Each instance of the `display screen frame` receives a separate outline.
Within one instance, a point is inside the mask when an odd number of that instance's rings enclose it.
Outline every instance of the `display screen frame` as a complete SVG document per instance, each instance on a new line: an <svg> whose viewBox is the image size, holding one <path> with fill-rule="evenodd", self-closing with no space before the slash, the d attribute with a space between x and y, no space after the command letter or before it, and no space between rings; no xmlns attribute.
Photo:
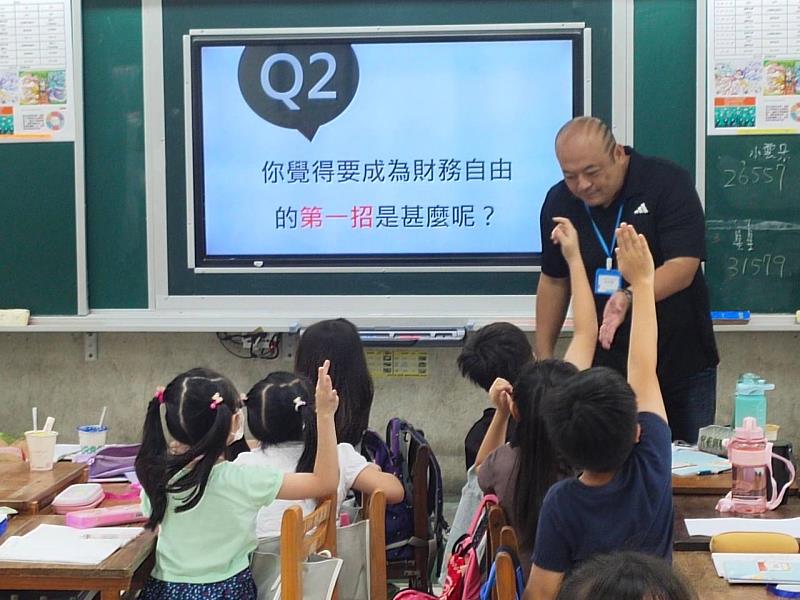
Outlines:
<svg viewBox="0 0 800 600"><path fill-rule="evenodd" d="M184 43L186 129L187 191L187 245L189 268L201 272L242 272L270 270L350 271L361 270L422 270L448 268L488 270L532 270L540 265L541 252L469 252L425 253L403 252L360 254L345 253L287 254L211 254L207 251L206 236L205 175L203 122L202 69L201 54L203 48L211 46L269 45L278 43L315 45L322 44L417 43L534 40L565 40L571 43L572 85L572 116L587 114L587 98L591 89L591 79L588 72L586 29L580 24L521 24L512 26L490 26L381 28L248 30L205 30L186 37ZM532 226L538 228L538 218Z"/></svg>

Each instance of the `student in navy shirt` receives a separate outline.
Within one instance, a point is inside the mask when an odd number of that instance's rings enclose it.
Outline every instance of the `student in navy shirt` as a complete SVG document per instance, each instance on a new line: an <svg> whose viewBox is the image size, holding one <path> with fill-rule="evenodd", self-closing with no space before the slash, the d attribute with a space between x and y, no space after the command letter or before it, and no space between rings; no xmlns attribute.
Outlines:
<svg viewBox="0 0 800 600"><path fill-rule="evenodd" d="M658 332L655 307L653 259L645 239L629 225L623 224L617 231L618 242L617 257L619 268L632 289L632 322L626 382L617 372L605 367L597 367L580 372L545 397L542 408L550 439L569 464L582 471L581 476L557 482L547 493L540 513L531 572L525 594L525 600L551 600L556 597L565 574L594 555L619 550L642 551L671 561L673 515L671 477L671 437L656 371Z"/></svg>

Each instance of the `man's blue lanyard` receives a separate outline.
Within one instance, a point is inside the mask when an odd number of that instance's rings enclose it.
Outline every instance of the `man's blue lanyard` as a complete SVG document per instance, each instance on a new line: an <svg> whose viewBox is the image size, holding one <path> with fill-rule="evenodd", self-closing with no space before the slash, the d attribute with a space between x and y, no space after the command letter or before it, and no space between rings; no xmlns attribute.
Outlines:
<svg viewBox="0 0 800 600"><path fill-rule="evenodd" d="M624 207L624 202L621 202L612 235L610 248L606 243L605 239L591 214L589 206L585 204L584 205L593 227L596 237L607 257L606 264L606 268L610 270L612 268L613 260L613 251L616 245L616 232L619 227Z"/></svg>

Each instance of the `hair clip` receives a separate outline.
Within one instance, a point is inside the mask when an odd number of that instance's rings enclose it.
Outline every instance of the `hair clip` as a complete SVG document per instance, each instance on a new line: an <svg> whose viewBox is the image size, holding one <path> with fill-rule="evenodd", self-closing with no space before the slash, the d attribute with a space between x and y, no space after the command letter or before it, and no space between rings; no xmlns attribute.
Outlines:
<svg viewBox="0 0 800 600"><path fill-rule="evenodd" d="M300 396L296 396L293 401L294 405L294 409L297 413L299 411L300 407L305 406L307 403L303 400L302 400Z"/></svg>
<svg viewBox="0 0 800 600"><path fill-rule="evenodd" d="M244 404L246 404L248 400L248 398L247 394L241 393L240 396L240 401Z"/></svg>
<svg viewBox="0 0 800 600"><path fill-rule="evenodd" d="M155 392L154 397L158 400L159 404L163 404L165 403L164 394L165 388L162 386L158 386Z"/></svg>
<svg viewBox="0 0 800 600"><path fill-rule="evenodd" d="M216 410L219 404L223 403L223 399L219 393L220 392L215 392L215 393L212 397L212 399L210 405L211 410Z"/></svg>

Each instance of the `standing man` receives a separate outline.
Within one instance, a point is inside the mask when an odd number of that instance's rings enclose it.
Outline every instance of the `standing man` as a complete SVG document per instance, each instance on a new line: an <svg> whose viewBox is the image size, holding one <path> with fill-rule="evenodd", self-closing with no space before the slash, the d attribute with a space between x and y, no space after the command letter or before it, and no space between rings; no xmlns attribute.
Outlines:
<svg viewBox="0 0 800 600"><path fill-rule="evenodd" d="M646 237L655 261L655 291L658 325L658 374L673 438L696 443L699 428L714 422L716 403L716 369L719 359L713 334L707 288L700 265L705 256L705 227L702 207L688 172L667 160L643 156L617 143L607 125L595 117L577 117L563 126L556 136L555 150L564 178L549 190L539 218L543 242L542 269L536 300L536 354L539 359L552 357L555 343L564 321L570 296L568 269L558 248L549 240L556 216L569 218L578 231L581 251L595 299L600 327L594 365L610 367L625 374L630 330L631 292L615 266L615 230L622 221L631 224Z"/></svg>

